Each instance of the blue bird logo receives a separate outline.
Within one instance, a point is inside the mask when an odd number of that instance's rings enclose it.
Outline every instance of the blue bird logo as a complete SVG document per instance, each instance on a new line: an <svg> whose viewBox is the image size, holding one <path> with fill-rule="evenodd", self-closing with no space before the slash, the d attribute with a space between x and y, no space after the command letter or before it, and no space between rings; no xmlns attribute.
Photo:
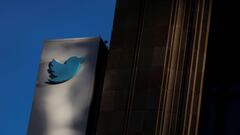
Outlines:
<svg viewBox="0 0 240 135"><path fill-rule="evenodd" d="M82 63L84 63L85 59L84 57L78 57L75 56L71 57L62 64L58 62L54 59L48 64L48 69L49 77L48 82L45 83L52 84L57 84L65 82L71 79L76 75L80 68Z"/></svg>

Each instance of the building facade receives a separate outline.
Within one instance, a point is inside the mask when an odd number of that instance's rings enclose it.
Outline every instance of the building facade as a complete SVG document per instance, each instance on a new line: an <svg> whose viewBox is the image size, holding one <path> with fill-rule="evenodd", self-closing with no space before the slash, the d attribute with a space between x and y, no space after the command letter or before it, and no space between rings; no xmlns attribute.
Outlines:
<svg viewBox="0 0 240 135"><path fill-rule="evenodd" d="M208 33L210 25L211 5L211 0L117 0L117 4L116 9L109 56L104 83L100 109L96 130L96 135L191 135L198 134L198 130L204 71L208 38Z"/></svg>

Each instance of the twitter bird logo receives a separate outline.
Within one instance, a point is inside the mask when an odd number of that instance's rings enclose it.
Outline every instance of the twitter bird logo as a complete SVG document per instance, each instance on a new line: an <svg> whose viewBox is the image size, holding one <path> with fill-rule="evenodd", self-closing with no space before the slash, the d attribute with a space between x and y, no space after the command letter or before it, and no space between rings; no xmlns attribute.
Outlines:
<svg viewBox="0 0 240 135"><path fill-rule="evenodd" d="M71 79L76 75L80 68L82 63L84 63L85 59L84 57L78 57L75 56L71 57L62 64L58 62L54 59L48 64L48 68L49 78L47 83L50 84L57 84L65 82Z"/></svg>

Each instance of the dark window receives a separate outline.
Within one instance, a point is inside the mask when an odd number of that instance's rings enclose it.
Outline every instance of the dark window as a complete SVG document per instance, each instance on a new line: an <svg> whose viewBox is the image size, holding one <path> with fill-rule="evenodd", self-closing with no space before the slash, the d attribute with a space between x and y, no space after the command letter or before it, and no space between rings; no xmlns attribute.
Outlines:
<svg viewBox="0 0 240 135"><path fill-rule="evenodd" d="M240 135L240 72L240 49L238 49L240 45L240 22L238 21L240 18L240 9L238 1L228 0L230 1L216 0L213 3L213 7L212 14L210 31L207 58L205 78L201 112L200 121L200 127L199 129L200 135Z"/></svg>

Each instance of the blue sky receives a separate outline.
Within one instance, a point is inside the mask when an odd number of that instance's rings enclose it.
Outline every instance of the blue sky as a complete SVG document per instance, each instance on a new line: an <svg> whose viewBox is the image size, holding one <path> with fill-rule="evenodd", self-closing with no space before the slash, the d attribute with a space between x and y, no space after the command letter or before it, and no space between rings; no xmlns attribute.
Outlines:
<svg viewBox="0 0 240 135"><path fill-rule="evenodd" d="M92 36L97 36L100 34L104 40L110 40L113 19L115 7L115 0L43 0L39 1L29 0L0 0L0 76L0 135L25 135L28 125L29 117L31 110L32 101L34 93L35 82L37 77L38 67L42 45L44 40L48 39L81 37Z"/></svg>

